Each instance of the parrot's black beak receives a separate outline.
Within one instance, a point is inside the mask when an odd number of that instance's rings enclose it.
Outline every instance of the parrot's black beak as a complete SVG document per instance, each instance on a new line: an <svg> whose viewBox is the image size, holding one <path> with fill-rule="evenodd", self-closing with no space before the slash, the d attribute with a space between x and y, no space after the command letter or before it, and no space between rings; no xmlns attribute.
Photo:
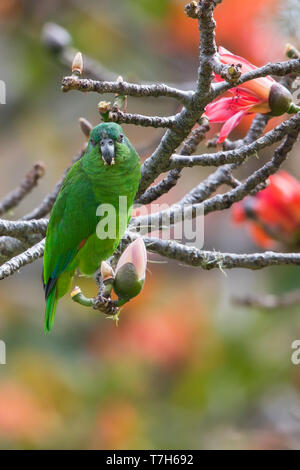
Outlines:
<svg viewBox="0 0 300 470"><path fill-rule="evenodd" d="M115 163L115 158L114 160L115 154L115 147L114 142L112 139L108 138L104 138L100 140L100 149L102 157L103 160L105 164L112 165Z"/></svg>

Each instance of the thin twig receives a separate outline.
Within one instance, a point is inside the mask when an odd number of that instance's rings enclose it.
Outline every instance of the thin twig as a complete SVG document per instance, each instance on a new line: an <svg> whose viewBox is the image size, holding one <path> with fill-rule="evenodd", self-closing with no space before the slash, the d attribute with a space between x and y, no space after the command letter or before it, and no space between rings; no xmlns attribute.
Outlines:
<svg viewBox="0 0 300 470"><path fill-rule="evenodd" d="M48 220L44 219L35 220L27 221L11 221L0 219L0 236L5 235L18 238L19 236L23 237L29 234L33 234L37 233L40 234L45 235L48 223Z"/></svg>
<svg viewBox="0 0 300 470"><path fill-rule="evenodd" d="M77 161L83 156L86 149L86 143L79 153L73 158L70 166L64 171L63 175L52 191L46 196L40 205L29 213L25 215L22 219L25 220L39 219L46 216L51 210L54 204L62 185L69 170L73 165Z"/></svg>
<svg viewBox="0 0 300 470"><path fill-rule="evenodd" d="M0 201L0 215L4 214L18 205L31 191L38 183L39 179L43 176L45 172L45 168L43 163L37 162L33 167L26 175L17 188L8 194L5 198Z"/></svg>
<svg viewBox="0 0 300 470"><path fill-rule="evenodd" d="M132 114L123 112L119 110L109 112L109 121L120 123L132 124L146 127L161 128L174 128L177 123L176 119L176 115L167 117L152 116L148 116L137 114Z"/></svg>
<svg viewBox="0 0 300 470"><path fill-rule="evenodd" d="M300 266L300 253L279 253L271 251L267 251L262 253L241 254L231 253L225 253L198 249L195 247L183 244L173 240L164 240L154 237L143 237L146 246L148 251L155 253L167 258L173 259L190 266L199 267L205 270L218 269L222 270L227 269L242 268L254 270L260 269L271 266L294 265ZM122 252L130 242L136 239L140 235L127 230L118 251Z"/></svg>
<svg viewBox="0 0 300 470"><path fill-rule="evenodd" d="M206 270L217 269L222 269L245 268L254 270L264 268L270 266L293 265L300 266L300 253L277 253L270 251L262 253L245 254L223 253L202 250L172 241L167 241L154 238L143 239L149 251L157 253L165 257L171 258L191 266L199 266Z"/></svg>
<svg viewBox="0 0 300 470"><path fill-rule="evenodd" d="M84 92L96 92L101 94L108 93L116 93L121 95L125 95L139 97L168 97L176 99L183 103L189 103L194 92L188 91L184 91L161 84L156 84L142 85L131 83L124 81L117 81L113 82L105 81L99 81L88 79L81 79L75 76L70 76L68 77L64 77L62 83L62 91L67 92L71 90L76 90Z"/></svg>
<svg viewBox="0 0 300 470"><path fill-rule="evenodd" d="M234 85L227 82L219 82L214 84L211 98L213 99L217 97L234 86L238 86L248 81L258 78L264 77L270 75L279 76L283 76L287 75L291 73L295 73L300 74L300 59L293 59L288 61L273 63L268 63L267 65L257 68L246 73L241 76Z"/></svg>
<svg viewBox="0 0 300 470"><path fill-rule="evenodd" d="M45 240L39 242L21 254L16 256L5 263L0 267L0 280L10 276L16 272L22 267L26 265L31 263L42 256L43 257Z"/></svg>
<svg viewBox="0 0 300 470"><path fill-rule="evenodd" d="M202 205L203 197L205 198L219 186L220 181L225 182L232 169L228 167L221 167L219 172L211 175L206 181L204 187L198 187L197 193L193 190L192 194L185 196L179 203L172 205L169 209L156 213L132 219L130 225L139 229L142 233L146 233L164 228L174 224L183 217L187 220L198 216L199 212L203 210L204 215L216 211L223 210L228 208L248 195L260 185L265 182L270 175L275 173L291 151L300 131L300 112L298 121L294 121L294 127L289 129L288 134L282 144L275 150L273 158L262 167L247 178L245 182L240 184L230 191L223 194L218 194L207 200ZM196 198L197 203L194 202Z"/></svg>
<svg viewBox="0 0 300 470"><path fill-rule="evenodd" d="M249 295L237 297L237 296L232 297L232 302L234 305L254 308L268 310L273 310L281 308L284 308L296 305L300 303L300 290L296 290L280 295L270 295L272 294L264 295Z"/></svg>
<svg viewBox="0 0 300 470"><path fill-rule="evenodd" d="M203 8L201 11L201 16L203 13L203 19L199 19L200 38L200 63L198 77L197 89L190 100L178 115L177 120L177 127L166 132L158 146L149 158L144 163L142 167L142 176L137 196L138 197L145 192L148 187L152 184L159 175L165 171L169 170L169 160L171 156L189 134L196 123L204 112L206 106L211 100L211 83L213 78L212 69L208 62L216 55L215 34L215 22L213 16L213 11L216 5L215 1L206 0L202 0ZM212 47L212 51L207 51L208 47ZM205 75L205 69L208 74L207 78Z"/></svg>
<svg viewBox="0 0 300 470"><path fill-rule="evenodd" d="M217 210L221 210L226 209L232 206L232 204L241 200L252 192L257 186L266 181L268 177L276 172L285 160L288 154L291 150L297 139L300 129L300 120L297 127L290 130L289 133L282 144L275 150L273 158L261 168L255 172L245 180L246 181L229 192L221 195L217 195L204 202L204 212L207 214Z"/></svg>
<svg viewBox="0 0 300 470"><path fill-rule="evenodd" d="M159 198L159 197L168 192L176 185L181 175L181 169L172 169L165 178L156 185L148 188L146 192L136 200L137 203L142 204L148 204ZM190 155L195 152L200 142L204 139L206 134L209 130L208 120L204 118L199 126L191 132L191 135L187 138L182 147L180 154L185 155Z"/></svg>
<svg viewBox="0 0 300 470"><path fill-rule="evenodd" d="M198 166L219 166L231 163L238 163L244 160L248 157L273 144L279 141L292 129L299 125L300 121L300 112L294 116L279 125L258 139L251 143L233 150L221 151L215 153L189 156L185 156L174 154L170 160L170 168L178 168Z"/></svg>
<svg viewBox="0 0 300 470"><path fill-rule="evenodd" d="M226 140L222 151L213 153L192 156L208 129L207 123L193 130L203 113L207 104L224 92L247 81L272 74L285 77L290 74L294 77L300 73L300 61L298 57L285 62L269 64L241 75L239 67L225 66L219 62L215 40L214 9L221 0L201 0L197 2L192 1L186 9L188 15L198 20L200 35L199 67L197 85L195 91L187 91L164 84L134 84L122 80L102 81L81 78L76 74L64 78L62 84L63 91L75 90L143 97L169 97L184 105L178 114L168 117L154 117L128 113L113 109L110 113L110 120L146 126L168 128L155 150L142 167L142 176L136 201L145 204L153 201L171 189L177 182L184 167L197 165L206 166L218 166L216 170L169 209L150 216L134 218L114 257L115 262L126 243L137 236L136 230L141 226L145 229L150 224L160 228L172 225L182 213L189 218L196 217L201 207L205 214L226 209L249 194L254 194L266 186L269 176L278 170L295 144L300 128L300 112L261 137L270 116L264 115L257 116L245 138L235 141ZM15 273L19 268L42 256L44 248L44 240L39 240L44 236L48 221L42 218L49 213L65 178L68 168L61 179L40 205L18 222L0 220L0 249L0 259L14 256L0 267L0 279ZM147 249L192 266L199 266L205 269L241 268L258 269L268 266L287 264L300 265L300 253L277 253L271 252L248 254L220 253L201 250L169 240L145 238ZM67 32L55 25L44 31L44 41L61 59L70 65L75 51L71 47L71 39ZM233 171L246 161L248 157L282 140L276 149L272 159L241 182L233 176ZM26 175L26 182L5 198L0 205L0 215L17 205L36 183ZM96 68L96 64L86 61L84 70L103 76L105 69ZM81 120L81 127L87 138L92 125ZM223 184L230 186L230 190L222 194L212 195ZM219 74L226 80L221 83L212 83L215 72ZM149 187L165 171L168 175L155 186ZM74 158L72 163L82 157L85 148Z"/></svg>

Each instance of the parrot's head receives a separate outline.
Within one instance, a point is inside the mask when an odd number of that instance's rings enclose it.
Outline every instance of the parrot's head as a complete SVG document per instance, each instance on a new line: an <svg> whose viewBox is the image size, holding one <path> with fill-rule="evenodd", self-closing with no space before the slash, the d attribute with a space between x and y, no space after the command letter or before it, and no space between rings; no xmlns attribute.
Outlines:
<svg viewBox="0 0 300 470"><path fill-rule="evenodd" d="M130 146L128 139L124 135L122 127L116 123L110 122L108 123L102 123L92 129L89 139L89 144L94 147L99 146L100 156L104 164L110 166L115 164L118 152L118 149L120 145Z"/></svg>

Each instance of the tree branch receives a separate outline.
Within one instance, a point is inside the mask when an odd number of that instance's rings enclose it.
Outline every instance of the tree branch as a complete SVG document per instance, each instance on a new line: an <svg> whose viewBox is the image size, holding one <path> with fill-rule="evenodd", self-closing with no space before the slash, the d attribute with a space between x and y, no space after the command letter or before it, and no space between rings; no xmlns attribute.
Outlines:
<svg viewBox="0 0 300 470"><path fill-rule="evenodd" d="M241 200L246 196L250 194L257 186L266 181L269 176L277 171L288 155L297 139L300 129L300 120L296 127L290 130L289 133L282 144L275 150L273 158L261 168L248 177L245 182L241 184L229 192L221 195L216 195L204 203L204 213L207 214L214 211L226 209L232 206L232 204Z"/></svg>
<svg viewBox="0 0 300 470"><path fill-rule="evenodd" d="M294 116L282 123L272 130L267 133L262 137L251 143L233 150L221 151L211 154L206 154L191 156L184 156L173 154L169 166L171 168L179 168L196 166L219 166L230 163L239 163L243 161L248 157L269 146L279 141L291 130L299 125L300 121L300 112Z"/></svg>
<svg viewBox="0 0 300 470"><path fill-rule="evenodd" d="M45 168L43 163L37 162L33 167L25 176L25 177L17 188L11 192L4 198L0 202L0 215L4 214L18 205L31 191L38 183L39 179L43 176L45 172Z"/></svg>
<svg viewBox="0 0 300 470"><path fill-rule="evenodd" d="M45 240L39 242L21 254L16 256L5 263L0 267L0 280L10 276L20 269L22 267L26 265L31 263L42 256L43 257Z"/></svg>
<svg viewBox="0 0 300 470"><path fill-rule="evenodd" d="M48 219L43 219L27 221L11 221L0 219L0 236L5 235L18 238L19 237L23 237L30 234L36 234L36 233L40 234L45 235L48 223Z"/></svg>
<svg viewBox="0 0 300 470"><path fill-rule="evenodd" d="M166 177L156 185L151 187L147 189L145 193L136 200L137 203L142 204L148 204L159 198L162 195L169 191L173 187L177 184L177 182L181 175L181 169L172 169ZM210 130L207 118L203 118L198 128L194 129L184 143L180 152L180 155L190 155L195 152L200 142L204 140L206 133Z"/></svg>
<svg viewBox="0 0 300 470"><path fill-rule="evenodd" d="M214 9L221 0L201 0L191 2L186 8L187 15L198 20L200 36L198 79L195 91L186 91L164 84L134 84L122 80L102 81L81 78L75 74L62 80L62 90L66 92L70 90L89 91L139 97L167 97L179 101L183 106L180 112L173 116L163 117L127 113L113 108L109 113L109 120L137 125L168 128L157 147L142 167L142 176L136 202L148 204L170 190L177 182L184 167L199 166L217 166L216 170L169 209L146 217L137 217L132 220L124 238L114 256L115 260L128 241L138 236L136 231L139 226L150 230L172 225L182 213L188 218L195 217L201 207L205 214L229 208L234 203L263 188L269 176L278 170L295 143L300 130L300 112L261 137L270 115L260 115L255 118L246 137L236 141L225 140L223 151L192 156L209 128L207 121L201 117L207 104L222 93L253 79L270 75L285 76L292 73L294 78L300 71L300 60L298 56L286 62L269 64L241 75L239 67L225 66L219 62L215 40L215 30ZM42 218L50 212L65 178L68 168L53 190L48 194L39 206L18 221L0 220L0 259L14 256L0 267L0 279L10 276L23 266L42 256L44 248L44 237L48 221ZM271 252L248 254L220 253L202 250L169 240L145 237L148 250L192 266L199 266L205 269L241 268L258 269L269 266L287 264L300 265L300 253L277 253ZM231 173L250 156L282 140L276 149L272 159L242 182L235 178ZM69 64L73 61L74 51L70 45L70 35L53 24L44 34L44 39L49 48L59 55L60 59ZM0 204L0 215L15 207L36 184L41 174L41 168L37 167L27 175L19 187L4 198ZM115 75L87 59L85 69L99 78L111 79ZM99 308L104 308L103 299L87 299L78 292L73 300ZM232 188L223 194L211 195L224 183ZM80 127L88 138L91 125L82 119ZM215 72L219 74L226 80L221 83L212 83ZM165 171L168 175L154 186L149 186ZM84 155L86 145L73 159L72 164Z"/></svg>
<svg viewBox="0 0 300 470"><path fill-rule="evenodd" d="M273 310L281 308L284 308L296 305L300 303L300 290L296 290L278 296L274 295L249 295L242 297L232 297L232 303L239 306L248 307L259 309L269 310Z"/></svg>
<svg viewBox="0 0 300 470"><path fill-rule="evenodd" d="M198 21L200 34L200 63L198 71L198 77L197 90L200 95L204 92L205 94L210 91L212 81L214 77L213 71L213 66L216 59L217 49L215 41L215 31L216 23L213 16L214 9L216 6L215 2L211 0L201 0L199 3Z"/></svg>
<svg viewBox="0 0 300 470"><path fill-rule="evenodd" d="M222 182L226 182L231 171L231 168L221 167L218 173L214 173L208 178L203 186L198 187L198 190L184 197L179 203L172 205L169 209L156 213L145 216L136 217L131 220L130 225L145 234L150 232L169 227L174 224L178 220L188 220L197 216L202 208L202 204L203 198L207 198ZM275 173L291 151L300 131L300 112L297 121L293 120L293 127L289 128L288 134L282 144L275 150L273 158L261 168L248 177L245 182L240 184L230 191L226 193L216 195L203 203L203 207L204 215L214 211L227 209L248 195L260 185L265 182L270 175ZM193 203L196 199L197 203Z"/></svg>
<svg viewBox="0 0 300 470"><path fill-rule="evenodd" d="M142 167L142 176L137 197L141 196L160 174L169 169L169 159L176 149L188 135L205 110L206 105L211 101L211 83L214 75L208 71L212 70L209 61L216 52L213 11L216 5L216 1L207 0L203 0L199 3L201 10L201 18L199 19L200 37L200 63L199 67L197 89L190 100L178 115L176 129L168 130L163 137L160 143L154 152L144 163ZM213 51L209 53L207 49L209 45L213 47ZM209 76L205 78L205 69ZM208 53L209 57L205 57Z"/></svg>
<svg viewBox="0 0 300 470"><path fill-rule="evenodd" d="M155 238L144 238L148 250L152 252L157 253L165 257L171 258L188 265L197 267L198 266L206 270L210 270L216 268L221 269L245 268L254 270L264 268L269 266L292 265L300 266L300 253L277 253L270 251L262 253L244 254L224 253L202 250L172 241L166 241Z"/></svg>
<svg viewBox="0 0 300 470"><path fill-rule="evenodd" d="M67 92L71 90L76 90L84 92L96 92L101 94L108 93L116 93L121 95L125 95L137 97L166 97L173 98L184 104L189 103L193 95L193 91L183 91L164 84L156 84L142 85L131 83L124 81L117 81L113 82L105 81L99 81L88 79L81 79L75 76L71 76L67 77L64 77L62 81L62 91Z"/></svg>
<svg viewBox="0 0 300 470"><path fill-rule="evenodd" d="M291 73L295 73L300 74L300 59L293 59L288 61L273 63L269 63L259 68L253 70L244 74L233 84L226 82L226 81L213 84L213 89L211 98L212 100L219 96L219 95L232 88L254 79L264 77L269 75L282 76L287 75Z"/></svg>
<svg viewBox="0 0 300 470"><path fill-rule="evenodd" d="M148 116L137 114L132 114L123 112L119 110L114 111L109 111L109 121L116 122L121 124L122 123L138 125L146 127L161 128L173 128L177 125L176 119L176 115L168 117Z"/></svg>
<svg viewBox="0 0 300 470"><path fill-rule="evenodd" d="M71 164L64 172L61 178L54 188L44 199L40 205L29 213L25 215L22 219L25 220L39 219L46 216L51 210L54 204L62 185L69 170L73 165L77 161L84 155L86 148L86 143L78 154L73 158Z"/></svg>

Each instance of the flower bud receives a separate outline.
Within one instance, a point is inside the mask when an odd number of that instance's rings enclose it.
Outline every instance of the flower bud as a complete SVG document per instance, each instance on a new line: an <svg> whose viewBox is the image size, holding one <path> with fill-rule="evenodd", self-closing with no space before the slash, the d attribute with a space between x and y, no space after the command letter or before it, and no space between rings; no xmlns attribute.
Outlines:
<svg viewBox="0 0 300 470"><path fill-rule="evenodd" d="M81 290L80 287L76 286L75 287L72 291L70 295L71 295L71 299L72 298L78 295L79 294L81 294Z"/></svg>
<svg viewBox="0 0 300 470"><path fill-rule="evenodd" d="M111 102L105 101L100 101L98 104L98 109L99 113L103 114L104 113L105 113L109 111L111 106Z"/></svg>
<svg viewBox="0 0 300 470"><path fill-rule="evenodd" d="M73 60L72 67L72 74L79 76L82 75L83 69L83 58L81 52L78 52L75 56Z"/></svg>
<svg viewBox="0 0 300 470"><path fill-rule="evenodd" d="M139 294L142 289L145 280L139 280L137 275L137 271L132 263L125 263L119 270L117 273L113 283L113 288L119 299L125 301L124 303L129 300L135 297Z"/></svg>
<svg viewBox="0 0 300 470"><path fill-rule="evenodd" d="M291 94L288 89L279 83L274 83L271 88L269 98L269 106L271 110L271 114L274 116L279 116L287 112L291 105L293 99Z"/></svg>
<svg viewBox="0 0 300 470"><path fill-rule="evenodd" d="M43 162L36 162L34 165L32 170L26 175L30 178L32 176L34 181L36 181L43 176L44 176L45 172L45 166Z"/></svg>
<svg viewBox="0 0 300 470"><path fill-rule="evenodd" d="M101 272L102 280L105 281L114 277L114 272L112 268L106 261L102 261L101 266Z"/></svg>
<svg viewBox="0 0 300 470"><path fill-rule="evenodd" d="M296 59L300 57L300 53L298 49L294 46L293 45L288 43L287 45L286 43L285 54L285 55L291 59Z"/></svg>
<svg viewBox="0 0 300 470"><path fill-rule="evenodd" d="M98 104L98 110L104 122L110 121L109 120L109 116L111 108L111 102L105 101L100 101Z"/></svg>
<svg viewBox="0 0 300 470"><path fill-rule="evenodd" d="M79 124L82 131L84 135L88 138L89 138L90 133L93 127L91 123L86 119L82 117L80 118L79 119Z"/></svg>
<svg viewBox="0 0 300 470"><path fill-rule="evenodd" d="M138 295L142 289L145 279L147 260L147 255L145 245L142 239L138 238L128 246L121 256L117 265L115 278L114 280L113 287L115 292L118 296L120 302L124 303L129 300Z"/></svg>
<svg viewBox="0 0 300 470"><path fill-rule="evenodd" d="M199 17L199 13L200 11L198 6L198 2L195 0L192 1L186 5L185 6L185 14L189 17L196 19Z"/></svg>

